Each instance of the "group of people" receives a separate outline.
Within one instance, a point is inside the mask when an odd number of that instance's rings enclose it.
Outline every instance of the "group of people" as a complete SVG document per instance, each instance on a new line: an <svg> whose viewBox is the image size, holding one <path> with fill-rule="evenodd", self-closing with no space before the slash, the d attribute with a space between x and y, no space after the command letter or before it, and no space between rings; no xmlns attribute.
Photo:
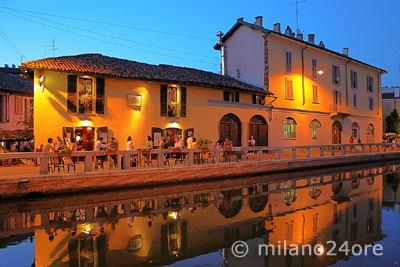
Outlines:
<svg viewBox="0 0 400 267"><path fill-rule="evenodd" d="M354 139L357 139L352 137L354 136L351 136L349 140L349 143L352 144L354 143ZM357 142L359 145L361 143L361 139L362 138L358 137Z"/></svg>

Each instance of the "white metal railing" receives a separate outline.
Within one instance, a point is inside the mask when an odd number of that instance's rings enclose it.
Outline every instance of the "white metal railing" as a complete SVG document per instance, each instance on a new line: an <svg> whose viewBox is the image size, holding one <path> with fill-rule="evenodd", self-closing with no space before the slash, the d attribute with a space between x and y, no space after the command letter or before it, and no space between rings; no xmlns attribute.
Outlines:
<svg viewBox="0 0 400 267"><path fill-rule="evenodd" d="M218 148L212 148L204 150L200 149L176 149L122 150L115 152L93 151L79 151L68 154L63 154L51 152L32 152L4 153L0 154L0 173L6 170L7 161L9 165L13 161L22 168L24 164L18 164L23 159L33 162L41 162L33 171L43 175L53 171L57 168L60 173L60 166L65 171L68 163L64 162L64 158L69 158L74 171L76 163L80 165L83 172L90 172L97 169L104 170L105 163L108 163L109 170L126 170L134 168L155 167L160 168L171 167L172 164L184 166L192 166L196 164L215 164L228 163L242 161L254 162L304 158L319 158L360 154L380 153L400 151L400 143L365 143L361 144L345 144L302 146L270 147L234 147L230 149Z"/></svg>

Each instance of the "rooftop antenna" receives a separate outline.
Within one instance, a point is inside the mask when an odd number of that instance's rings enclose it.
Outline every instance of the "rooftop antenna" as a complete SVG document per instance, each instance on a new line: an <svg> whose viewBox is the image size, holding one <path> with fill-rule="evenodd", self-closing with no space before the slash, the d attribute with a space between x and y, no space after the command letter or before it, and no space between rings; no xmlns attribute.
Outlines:
<svg viewBox="0 0 400 267"><path fill-rule="evenodd" d="M50 50L52 50L52 57L56 56L55 55L55 50L57 50L57 48L55 46L55 40L53 37L52 41L52 45L48 46L44 46L46 47L50 47Z"/></svg>
<svg viewBox="0 0 400 267"><path fill-rule="evenodd" d="M296 0L296 2L295 3L291 3L291 5L294 4L296 5L296 33L300 33L300 31L298 23L298 5L301 3L305 2L305 0Z"/></svg>

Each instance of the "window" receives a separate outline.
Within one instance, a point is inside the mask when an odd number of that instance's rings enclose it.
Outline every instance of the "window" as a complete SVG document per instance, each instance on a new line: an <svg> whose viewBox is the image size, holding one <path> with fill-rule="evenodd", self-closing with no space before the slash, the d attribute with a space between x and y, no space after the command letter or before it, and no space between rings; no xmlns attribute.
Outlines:
<svg viewBox="0 0 400 267"><path fill-rule="evenodd" d="M372 216L368 218L367 219L367 233L373 233L374 229L374 221Z"/></svg>
<svg viewBox="0 0 400 267"><path fill-rule="evenodd" d="M288 99L293 99L293 84L292 80L286 79L285 80L285 98Z"/></svg>
<svg viewBox="0 0 400 267"><path fill-rule="evenodd" d="M292 139L296 139L296 125L297 123L291 118L287 118L283 121L284 127L284 139L288 140Z"/></svg>
<svg viewBox="0 0 400 267"><path fill-rule="evenodd" d="M14 97L15 101L15 107L14 114L17 115L23 115L23 98L21 97L16 96Z"/></svg>
<svg viewBox="0 0 400 267"><path fill-rule="evenodd" d="M79 113L90 113L92 112L93 102L93 90L92 79L84 78L79 78L78 83L78 95Z"/></svg>
<svg viewBox="0 0 400 267"><path fill-rule="evenodd" d="M24 120L27 122L33 122L33 99L29 99L27 97L24 101Z"/></svg>
<svg viewBox="0 0 400 267"><path fill-rule="evenodd" d="M253 95L253 99L252 103L254 104L263 105L265 104L265 96L259 95Z"/></svg>
<svg viewBox="0 0 400 267"><path fill-rule="evenodd" d="M318 86L316 85L314 85L312 86L313 90L313 103L318 103Z"/></svg>
<svg viewBox="0 0 400 267"><path fill-rule="evenodd" d="M317 129L320 128L321 128L321 123L317 120L315 119L311 121L309 126L312 130L312 139L316 140L317 138L318 140L317 135Z"/></svg>
<svg viewBox="0 0 400 267"><path fill-rule="evenodd" d="M357 89L358 87L358 76L357 72L353 71L350 72L351 80L351 86L353 89Z"/></svg>
<svg viewBox="0 0 400 267"><path fill-rule="evenodd" d="M317 213L313 215L313 232L316 233L317 233L318 229L318 218L319 214Z"/></svg>
<svg viewBox="0 0 400 267"><path fill-rule="evenodd" d="M373 77L369 76L367 76L367 91L369 92L373 92L373 79L374 81Z"/></svg>
<svg viewBox="0 0 400 267"><path fill-rule="evenodd" d="M360 129L358 124L355 121L352 125L352 137L354 138L358 138L359 136Z"/></svg>
<svg viewBox="0 0 400 267"><path fill-rule="evenodd" d="M169 87L168 90L168 102L177 102L177 88L175 87Z"/></svg>
<svg viewBox="0 0 400 267"><path fill-rule="evenodd" d="M312 78L316 80L318 76L317 73L317 59L312 59Z"/></svg>
<svg viewBox="0 0 400 267"><path fill-rule="evenodd" d="M332 65L332 80L333 84L338 84L336 85L340 84L340 67L335 65Z"/></svg>
<svg viewBox="0 0 400 267"><path fill-rule="evenodd" d="M223 93L223 97L224 101L233 102L238 102L240 101L239 97L240 97L238 92L236 92L224 91Z"/></svg>
<svg viewBox="0 0 400 267"><path fill-rule="evenodd" d="M289 51L285 51L285 72L287 73L291 73L292 71L292 53Z"/></svg>
<svg viewBox="0 0 400 267"><path fill-rule="evenodd" d="M285 189L283 203L288 204L288 205L295 202L297 197L296 196L296 191L293 187L293 184L291 183L286 183L284 186Z"/></svg>
<svg viewBox="0 0 400 267"><path fill-rule="evenodd" d="M392 107L391 104L386 104L386 110L391 111Z"/></svg>
<svg viewBox="0 0 400 267"><path fill-rule="evenodd" d="M9 104L8 101L8 96L6 95L0 95L0 122L3 123L8 122L8 115L9 117L8 111L9 107L8 109Z"/></svg>
<svg viewBox="0 0 400 267"><path fill-rule="evenodd" d="M369 97L369 110L373 110L374 108L374 98L373 97Z"/></svg>
<svg viewBox="0 0 400 267"><path fill-rule="evenodd" d="M285 225L285 240L288 241L292 241L293 237L293 221L289 222L286 222Z"/></svg>
<svg viewBox="0 0 400 267"><path fill-rule="evenodd" d="M357 108L358 107L358 103L357 94L353 94L353 108Z"/></svg>
<svg viewBox="0 0 400 267"><path fill-rule="evenodd" d="M369 200L369 211L374 211L374 200L375 199L371 198Z"/></svg>
<svg viewBox="0 0 400 267"><path fill-rule="evenodd" d="M335 110L337 110L337 106L340 105L341 105L341 92L337 90L334 90L334 106Z"/></svg>

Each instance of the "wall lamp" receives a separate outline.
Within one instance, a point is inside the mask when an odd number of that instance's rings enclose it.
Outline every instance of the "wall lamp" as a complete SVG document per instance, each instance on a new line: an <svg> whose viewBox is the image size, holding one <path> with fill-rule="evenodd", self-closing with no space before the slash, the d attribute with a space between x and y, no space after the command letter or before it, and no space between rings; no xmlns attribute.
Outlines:
<svg viewBox="0 0 400 267"><path fill-rule="evenodd" d="M317 71L318 76L319 75L323 75L324 74L324 70L321 66Z"/></svg>
<svg viewBox="0 0 400 267"><path fill-rule="evenodd" d="M42 93L44 90L44 84L45 80L46 80L44 75L40 75L39 79L39 83L41 88Z"/></svg>

